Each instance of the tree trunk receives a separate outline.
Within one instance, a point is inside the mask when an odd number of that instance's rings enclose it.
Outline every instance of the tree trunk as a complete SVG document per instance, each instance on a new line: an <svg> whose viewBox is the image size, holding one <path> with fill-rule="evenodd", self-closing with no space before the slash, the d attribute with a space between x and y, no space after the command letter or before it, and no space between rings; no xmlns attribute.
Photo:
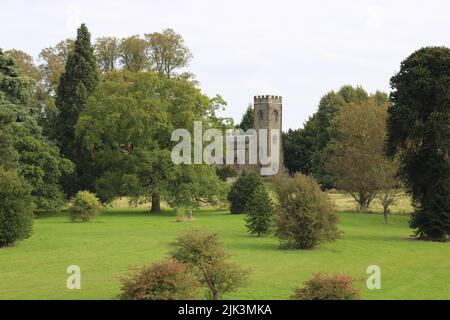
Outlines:
<svg viewBox="0 0 450 320"><path fill-rule="evenodd" d="M192 208L189 208L188 221L192 221L193 217L193 215Z"/></svg>
<svg viewBox="0 0 450 320"><path fill-rule="evenodd" d="M212 294L212 300L220 300L219 294L215 291L213 291Z"/></svg>
<svg viewBox="0 0 450 320"><path fill-rule="evenodd" d="M383 211L385 222L387 225L388 223L388 216L389 210L387 206L384 206Z"/></svg>
<svg viewBox="0 0 450 320"><path fill-rule="evenodd" d="M159 194L155 193L153 194L152 195L152 199L151 212L161 212L160 198Z"/></svg>

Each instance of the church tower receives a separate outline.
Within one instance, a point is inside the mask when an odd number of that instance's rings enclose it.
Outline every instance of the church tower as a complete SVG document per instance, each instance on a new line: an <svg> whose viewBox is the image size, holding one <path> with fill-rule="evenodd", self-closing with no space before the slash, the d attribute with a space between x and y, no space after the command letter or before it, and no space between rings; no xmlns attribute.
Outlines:
<svg viewBox="0 0 450 320"><path fill-rule="evenodd" d="M280 167L283 162L282 145L281 141L282 121L282 96L264 95L266 96L254 96L254 128L258 133L260 129L268 129L268 138L269 140L271 135L270 132L271 129L279 129L280 136L276 138L273 142L274 146L277 147L280 157ZM271 155L272 154L271 145L268 140L268 154Z"/></svg>

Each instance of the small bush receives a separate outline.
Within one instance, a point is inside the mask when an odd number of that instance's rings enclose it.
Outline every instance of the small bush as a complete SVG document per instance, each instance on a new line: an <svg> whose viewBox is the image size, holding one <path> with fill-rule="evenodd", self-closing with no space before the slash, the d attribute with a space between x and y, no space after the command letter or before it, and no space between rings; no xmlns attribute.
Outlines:
<svg viewBox="0 0 450 320"><path fill-rule="evenodd" d="M262 185L253 192L252 197L248 201L246 206L246 210L247 216L245 220L246 221L246 225L250 233L260 236L268 234L271 230L272 225L273 221L273 205L268 193L263 185Z"/></svg>
<svg viewBox="0 0 450 320"><path fill-rule="evenodd" d="M350 276L343 274L328 275L322 273L318 273L311 279L305 282L304 287L295 289L291 299L296 300L356 300L360 299L360 291L353 286L353 280Z"/></svg>
<svg viewBox="0 0 450 320"><path fill-rule="evenodd" d="M194 230L190 230L179 236L171 246L170 256L174 260L187 265L197 276L200 280L201 284L208 289L208 295L211 300L221 300L224 294L235 290L247 284L249 271L232 262L229 261L230 255L225 251L224 246L217 234L209 234Z"/></svg>
<svg viewBox="0 0 450 320"><path fill-rule="evenodd" d="M87 191L79 191L71 201L71 205L69 209L70 216L72 221L80 220L83 222L87 222L99 215L101 209L101 205L99 200L96 195Z"/></svg>
<svg viewBox="0 0 450 320"><path fill-rule="evenodd" d="M121 293L118 297L122 300L192 300L196 298L198 294L200 285L197 279L189 273L186 266L180 263L169 260L155 263L149 266L145 267L128 277L121 280Z"/></svg>
<svg viewBox="0 0 450 320"><path fill-rule="evenodd" d="M14 242L25 239L31 236L33 221L33 212L34 208L33 199L31 195L31 187L14 171L5 171L0 165L0 247L11 246Z"/></svg>
<svg viewBox="0 0 450 320"><path fill-rule="evenodd" d="M338 239L340 234L336 226L339 221L333 203L325 193L321 191L319 185L311 178L297 173L293 178L282 177L275 181L274 187L279 200L279 204L276 210L276 235L280 240L283 248L306 249L312 249L322 242L332 241Z"/></svg>
<svg viewBox="0 0 450 320"><path fill-rule="evenodd" d="M231 187L227 198L231 205L230 210L232 214L244 213L248 201L251 197L254 191L259 187L263 185L261 178L254 172L246 172L244 171L233 184Z"/></svg>

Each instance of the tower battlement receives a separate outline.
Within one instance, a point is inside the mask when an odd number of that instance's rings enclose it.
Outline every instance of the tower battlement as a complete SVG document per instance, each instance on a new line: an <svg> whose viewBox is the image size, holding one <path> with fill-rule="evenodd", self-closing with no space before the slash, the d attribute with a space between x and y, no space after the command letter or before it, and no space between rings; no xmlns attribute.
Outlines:
<svg viewBox="0 0 450 320"><path fill-rule="evenodd" d="M282 103L282 96L270 95L257 95L259 96L254 96L254 102L255 104L262 103L267 103L271 102L274 103Z"/></svg>

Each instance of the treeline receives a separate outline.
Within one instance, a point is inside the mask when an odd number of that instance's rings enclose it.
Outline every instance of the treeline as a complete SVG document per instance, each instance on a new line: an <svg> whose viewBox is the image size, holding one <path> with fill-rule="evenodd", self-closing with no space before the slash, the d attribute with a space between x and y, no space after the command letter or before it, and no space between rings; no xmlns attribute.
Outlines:
<svg viewBox="0 0 450 320"><path fill-rule="evenodd" d="M13 236L0 240L0 245L6 245L29 235L28 231L15 232L11 229L30 230L29 210L59 210L67 199L84 190L96 193L104 203L125 195L135 203L152 201L152 211L159 211L161 198L174 207L191 211L204 203L215 204L222 200L224 188L214 169L208 165L175 166L171 160L171 134L175 128L191 128L194 121L201 121L205 128L227 126L226 120L216 117L216 110L227 104L219 95L211 99L202 93L190 76L183 76L177 73L179 69L187 65L192 56L185 46L182 37L169 29L159 33L147 34L143 40L136 36L119 40L115 38L99 38L93 46L88 28L83 24L78 30L76 40L64 40L56 46L44 49L40 55L43 64L36 65L30 55L18 50L0 51L0 173L7 186L2 191L2 213L13 211L4 223ZM32 199L25 211L23 206L26 199ZM23 195L28 190L30 197Z"/></svg>

